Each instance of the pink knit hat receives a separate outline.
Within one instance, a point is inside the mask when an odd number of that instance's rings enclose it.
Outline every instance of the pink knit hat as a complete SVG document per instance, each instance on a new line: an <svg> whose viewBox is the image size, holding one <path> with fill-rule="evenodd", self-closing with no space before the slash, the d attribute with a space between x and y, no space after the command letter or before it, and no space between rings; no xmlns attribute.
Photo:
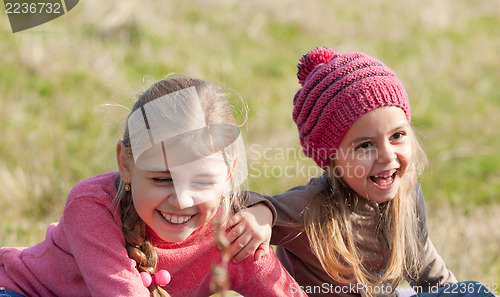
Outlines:
<svg viewBox="0 0 500 297"><path fill-rule="evenodd" d="M399 107L405 112L407 119L411 121L410 105L406 91L394 72L380 61L363 53L349 53L342 55L329 48L318 47L306 54L299 60L297 77L302 88L298 90L294 98L293 118L298 128L300 140L305 155L313 159L320 168L325 168L345 134L354 122L362 115L377 108L389 106Z"/></svg>

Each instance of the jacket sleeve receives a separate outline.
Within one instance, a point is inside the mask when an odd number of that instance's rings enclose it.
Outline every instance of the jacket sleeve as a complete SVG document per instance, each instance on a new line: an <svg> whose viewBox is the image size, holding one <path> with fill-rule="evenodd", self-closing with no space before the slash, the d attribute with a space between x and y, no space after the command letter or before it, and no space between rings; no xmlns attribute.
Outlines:
<svg viewBox="0 0 500 297"><path fill-rule="evenodd" d="M329 188L328 182L325 174L321 177L311 179L307 184L294 187L283 193L272 196L263 195L264 198L270 201L276 212L276 221L273 227L272 233L271 244L276 245L280 245L297 237L304 231L304 224L305 226L304 215L305 211L309 206L312 200L319 195L326 195Z"/></svg>
<svg viewBox="0 0 500 297"><path fill-rule="evenodd" d="M457 281L455 277L452 272L447 269L444 260L440 257L432 243L428 238L424 246L424 268L418 279L412 279L408 280L411 286L418 292L427 292L434 288L442 286L447 283L456 283Z"/></svg>
<svg viewBox="0 0 500 297"><path fill-rule="evenodd" d="M264 196L258 193L251 191L243 191L242 193L244 201L244 206L248 208L249 207L255 206L257 204L262 203L269 208L270 212L272 213L273 219L272 225L274 225L276 222L277 215L276 210L270 201L264 198Z"/></svg>
<svg viewBox="0 0 500 297"><path fill-rule="evenodd" d="M408 278L408 281L413 288L418 292L425 292L429 291L433 288L440 287L447 283L456 283L457 281L452 272L447 269L444 261L440 255L437 252L429 237L429 233L426 221L426 216L425 201L420 186L417 187L418 192L417 209L419 223L421 232L420 239L423 245L423 251L424 255L423 264L423 270L417 279Z"/></svg>

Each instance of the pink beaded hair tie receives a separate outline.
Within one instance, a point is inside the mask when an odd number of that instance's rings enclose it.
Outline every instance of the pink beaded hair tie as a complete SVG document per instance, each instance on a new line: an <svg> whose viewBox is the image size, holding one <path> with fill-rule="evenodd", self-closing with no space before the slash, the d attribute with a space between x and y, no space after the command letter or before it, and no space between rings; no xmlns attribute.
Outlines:
<svg viewBox="0 0 500 297"><path fill-rule="evenodd" d="M152 283L156 283L160 286L164 286L168 284L170 282L171 278L171 277L168 271L164 270L159 270L153 275L148 274L150 273L145 272L141 272L140 274L143 284L145 287L149 287Z"/></svg>

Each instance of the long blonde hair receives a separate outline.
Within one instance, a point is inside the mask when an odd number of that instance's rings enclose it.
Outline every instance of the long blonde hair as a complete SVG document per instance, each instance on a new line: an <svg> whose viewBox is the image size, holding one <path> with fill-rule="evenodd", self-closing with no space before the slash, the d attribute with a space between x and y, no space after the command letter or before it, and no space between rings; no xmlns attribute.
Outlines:
<svg viewBox="0 0 500 297"><path fill-rule="evenodd" d="M131 111L130 114L144 106L147 103L155 99L171 93L191 87L195 87L204 115L208 127L213 124L225 124L234 125L234 118L225 93L218 88L202 80L179 77L174 78L168 78L155 83L140 96ZM120 208L122 221L122 231L126 241L126 246L129 257L136 261L139 272L146 272L151 275L155 275L158 258L157 254L151 242L146 236L146 225L137 212L134 206L131 192L125 190L125 184L120 175L117 178L117 193L114 199L114 203ZM234 194L228 199L221 199L222 221L227 220L228 214L230 210L236 210L240 209L242 204L240 195ZM148 288L152 297L161 297L170 296L165 290L153 282ZM123 137L123 142L127 156L133 158L128 127L127 125ZM235 157L235 149L234 144L225 147L224 152L229 161ZM191 143L192 138L188 139L180 139L181 142ZM233 191L237 186L233 185Z"/></svg>
<svg viewBox="0 0 500 297"><path fill-rule="evenodd" d="M385 231L384 235L388 243L389 249L388 261L382 271L375 273L363 264L363 255L356 244L350 220L350 214L356 210L358 199L366 199L360 196L335 175L329 174L330 179L331 192L316 196L305 213L306 230L313 252L318 258L323 268L331 278L340 283L346 284L353 283L363 284L363 288L373 288L382 284L390 284L393 288L406 276L417 277L421 270L423 249L417 217L417 208L416 204L418 196L415 186L417 175L421 173L426 163L426 156L413 130L409 129L412 142L412 161L407 171L402 178L402 182L395 197L390 201L380 205L381 214L379 229ZM366 294L371 295L369 289Z"/></svg>

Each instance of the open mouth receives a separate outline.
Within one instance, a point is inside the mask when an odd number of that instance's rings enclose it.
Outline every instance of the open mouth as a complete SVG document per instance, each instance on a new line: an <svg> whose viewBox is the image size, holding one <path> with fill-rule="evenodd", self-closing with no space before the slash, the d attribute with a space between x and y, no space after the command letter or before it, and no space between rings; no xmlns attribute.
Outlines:
<svg viewBox="0 0 500 297"><path fill-rule="evenodd" d="M172 224L178 225L183 224L189 221L194 215L175 215L159 211L162 217L168 222Z"/></svg>
<svg viewBox="0 0 500 297"><path fill-rule="evenodd" d="M393 184L397 174L397 170L392 170L382 174L370 176L370 180L380 187L387 187Z"/></svg>

